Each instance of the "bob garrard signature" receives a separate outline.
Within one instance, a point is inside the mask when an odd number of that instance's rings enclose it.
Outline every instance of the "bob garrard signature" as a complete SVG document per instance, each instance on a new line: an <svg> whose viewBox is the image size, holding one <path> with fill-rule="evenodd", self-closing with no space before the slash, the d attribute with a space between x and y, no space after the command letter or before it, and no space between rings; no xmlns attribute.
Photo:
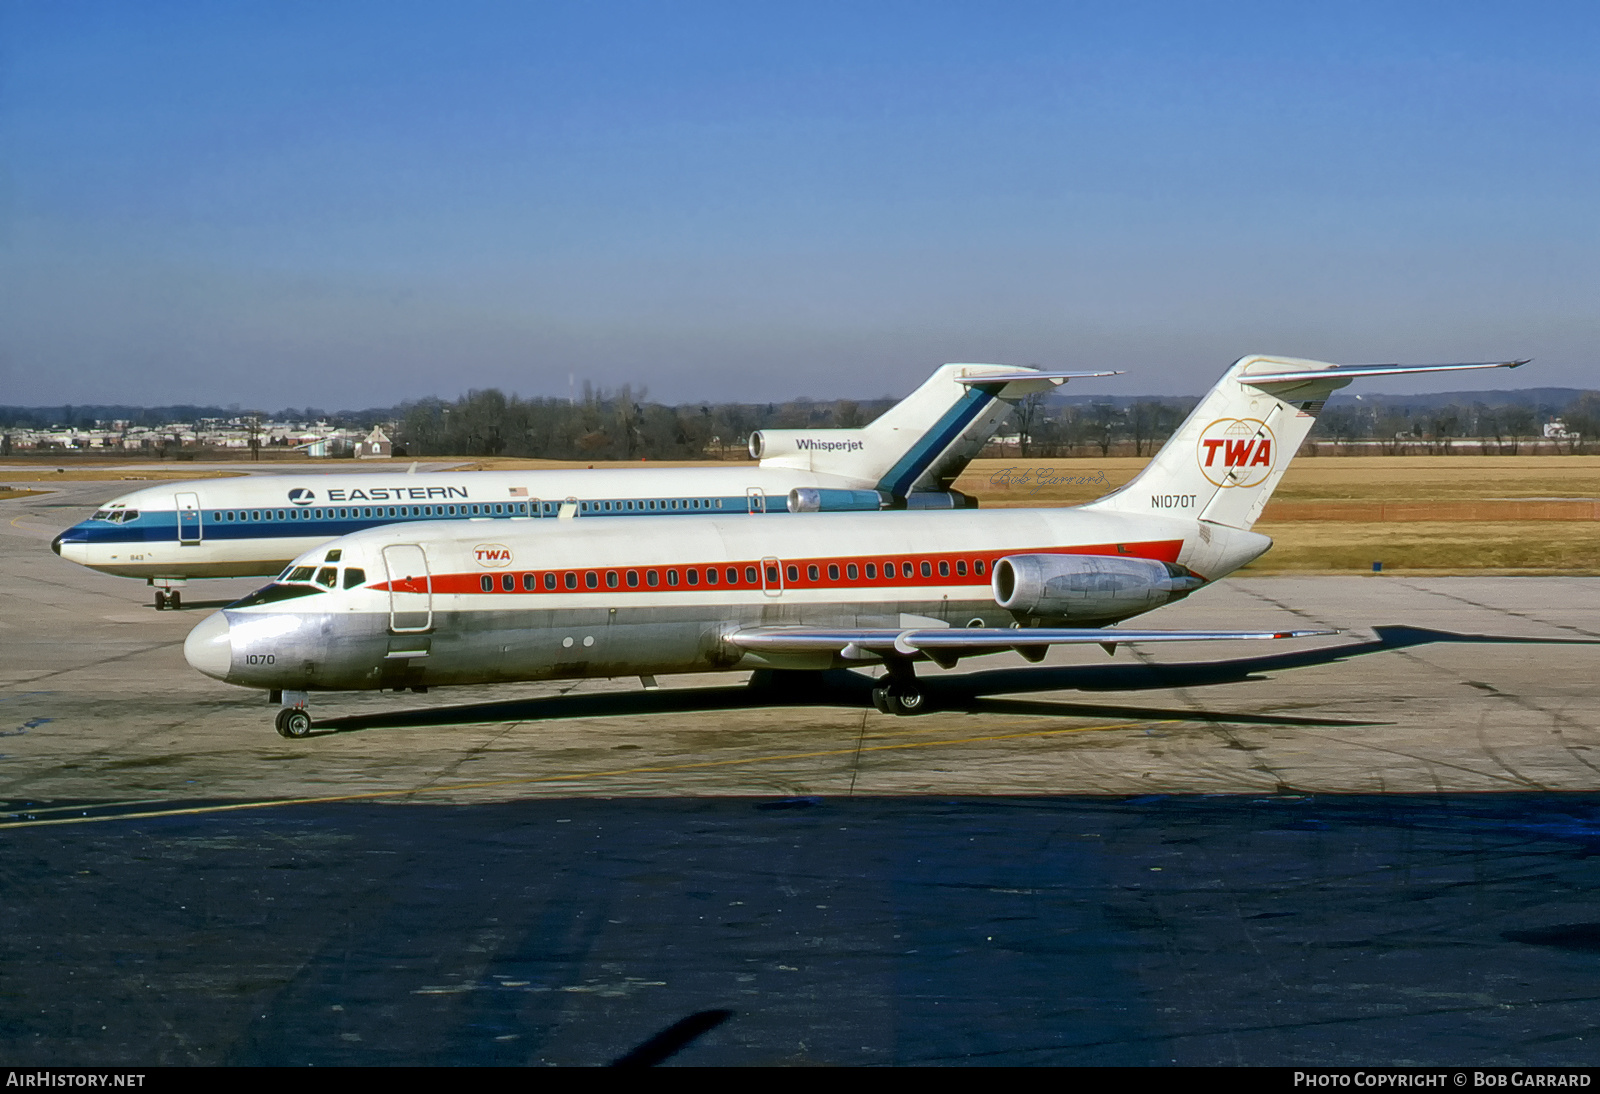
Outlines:
<svg viewBox="0 0 1600 1094"><path fill-rule="evenodd" d="M1037 493L1041 488L1061 486L1109 486L1103 470L1088 474L1073 473L1045 466L1030 467L1014 465L994 471L989 478L989 485L1008 489L1016 487L1027 488L1029 493Z"/></svg>

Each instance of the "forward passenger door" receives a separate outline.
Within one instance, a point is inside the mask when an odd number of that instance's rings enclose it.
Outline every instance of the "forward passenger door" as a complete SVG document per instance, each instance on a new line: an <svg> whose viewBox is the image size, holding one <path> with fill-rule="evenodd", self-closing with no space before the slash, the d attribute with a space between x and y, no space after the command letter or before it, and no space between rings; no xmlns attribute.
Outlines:
<svg viewBox="0 0 1600 1094"><path fill-rule="evenodd" d="M420 545L410 544L389 545L382 550L388 578L391 613L390 628L391 633L419 633L431 630L431 581L425 553Z"/></svg>

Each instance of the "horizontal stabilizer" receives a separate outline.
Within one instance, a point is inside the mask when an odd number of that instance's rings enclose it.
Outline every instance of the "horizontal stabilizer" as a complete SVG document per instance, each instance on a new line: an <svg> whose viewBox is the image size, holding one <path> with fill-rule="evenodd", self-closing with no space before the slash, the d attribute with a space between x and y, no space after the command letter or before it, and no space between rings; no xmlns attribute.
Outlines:
<svg viewBox="0 0 1600 1094"><path fill-rule="evenodd" d="M1240 381L1255 386L1313 381L1346 380L1364 377L1400 375L1498 368L1515 368L1527 363L1532 359L1512 360L1514 361L1411 365L1389 364L1349 365L1334 365L1320 369L1308 371L1245 373L1237 377Z"/></svg>
<svg viewBox="0 0 1600 1094"><path fill-rule="evenodd" d="M957 382L969 385L1036 380L1046 380L1061 382L1076 379L1105 377L1124 374L1122 370L1100 371L1054 371L1027 369L957 376Z"/></svg>
<svg viewBox="0 0 1600 1094"><path fill-rule="evenodd" d="M1078 628L1042 628L834 629L795 627L764 627L738 631L725 639L730 645L754 651L781 652L836 651L847 658L894 654L908 656L921 652L962 655L1018 648L1071 644L1134 644L1177 641L1264 640L1334 635L1332 630L1226 631L1190 631Z"/></svg>

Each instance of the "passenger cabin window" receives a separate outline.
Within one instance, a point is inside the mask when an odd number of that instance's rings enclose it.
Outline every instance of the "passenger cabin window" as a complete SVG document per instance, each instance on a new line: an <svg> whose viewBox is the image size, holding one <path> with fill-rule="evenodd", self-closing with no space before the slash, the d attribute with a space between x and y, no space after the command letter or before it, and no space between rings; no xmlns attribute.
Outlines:
<svg viewBox="0 0 1600 1094"><path fill-rule="evenodd" d="M725 574L727 583L731 585L738 583L738 571L737 567L727 567Z"/></svg>
<svg viewBox="0 0 1600 1094"><path fill-rule="evenodd" d="M752 566L745 567L745 578L746 582L753 585L758 582L758 572L756 567ZM776 569L768 567L771 580L776 581L777 577Z"/></svg>
<svg viewBox="0 0 1600 1094"><path fill-rule="evenodd" d="M932 569L931 564L927 561L920 562L920 568L921 576L926 577L932 576Z"/></svg>
<svg viewBox="0 0 1600 1094"><path fill-rule="evenodd" d="M657 587L659 579L657 571L652 569L646 572L646 584L650 587Z"/></svg>
<svg viewBox="0 0 1600 1094"><path fill-rule="evenodd" d="M956 563L956 572L958 576L966 576L967 572L967 565L965 560L958 560Z"/></svg>
<svg viewBox="0 0 1600 1094"><path fill-rule="evenodd" d="M865 565L865 575L868 580L875 580L877 577L877 569L876 564L869 564L871 563Z"/></svg>
<svg viewBox="0 0 1600 1094"><path fill-rule="evenodd" d="M585 584L588 589L595 589L598 587L598 574L594 571L588 571L585 575Z"/></svg>
<svg viewBox="0 0 1600 1094"><path fill-rule="evenodd" d="M819 580L819 569L817 565L812 564L808 566L807 575L809 580L814 581Z"/></svg>
<svg viewBox="0 0 1600 1094"><path fill-rule="evenodd" d="M699 571L693 568L686 570L685 576L687 584L691 586L697 586L699 583Z"/></svg>
<svg viewBox="0 0 1600 1094"><path fill-rule="evenodd" d="M852 563L846 565L846 572L848 579L853 581L859 579L859 571L857 565Z"/></svg>
<svg viewBox="0 0 1600 1094"><path fill-rule="evenodd" d="M902 563L902 576L906 578L910 578L914 576L914 568L912 563L908 561Z"/></svg>
<svg viewBox="0 0 1600 1094"><path fill-rule="evenodd" d="M546 590L555 590L557 586L557 578L555 573L551 572L546 572L543 577L543 585Z"/></svg>
<svg viewBox="0 0 1600 1094"><path fill-rule="evenodd" d="M614 589L619 586L619 577L617 571L606 571L606 584L608 588Z"/></svg>
<svg viewBox="0 0 1600 1094"><path fill-rule="evenodd" d="M949 563L946 561L940 561L938 565L939 573L940 577L946 577L950 576L950 572Z"/></svg>
<svg viewBox="0 0 1600 1094"><path fill-rule="evenodd" d="M573 572L567 572L564 576L564 584L567 589L572 590L577 589L577 575Z"/></svg>
<svg viewBox="0 0 1600 1094"><path fill-rule="evenodd" d="M840 573L839 568L837 564L829 564L828 569L828 576L830 580L838 580Z"/></svg>
<svg viewBox="0 0 1600 1094"><path fill-rule="evenodd" d="M718 583L719 577L718 572L715 567L708 567L706 573L706 581L708 585L714 585Z"/></svg>
<svg viewBox="0 0 1600 1094"><path fill-rule="evenodd" d="M536 589L537 579L536 575L532 573L525 573L522 577L522 586L525 591L533 591Z"/></svg>
<svg viewBox="0 0 1600 1094"><path fill-rule="evenodd" d="M628 570L626 573L626 583L629 588L636 588L639 584L639 575L637 570Z"/></svg>
<svg viewBox="0 0 1600 1094"><path fill-rule="evenodd" d="M787 578L790 582L794 582L798 580L798 567L793 564L789 564L786 568Z"/></svg>
<svg viewBox="0 0 1600 1094"><path fill-rule="evenodd" d="M679 583L679 577L677 569L668 569L666 572L666 579L668 586L677 586Z"/></svg>
<svg viewBox="0 0 1600 1094"><path fill-rule="evenodd" d="M480 587L483 592L492 592L494 587L493 579L492 575L485 574L480 576Z"/></svg>
<svg viewBox="0 0 1600 1094"><path fill-rule="evenodd" d="M981 576L985 573L985 563L982 559L974 561L974 573Z"/></svg>

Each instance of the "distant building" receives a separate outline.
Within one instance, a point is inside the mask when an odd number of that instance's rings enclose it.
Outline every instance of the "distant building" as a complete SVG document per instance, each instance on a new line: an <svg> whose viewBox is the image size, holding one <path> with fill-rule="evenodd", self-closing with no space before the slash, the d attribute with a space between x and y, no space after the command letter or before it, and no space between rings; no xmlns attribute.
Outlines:
<svg viewBox="0 0 1600 1094"><path fill-rule="evenodd" d="M355 445L355 457L363 459L390 458L392 454L392 442L382 430L381 427L375 426L367 437Z"/></svg>

